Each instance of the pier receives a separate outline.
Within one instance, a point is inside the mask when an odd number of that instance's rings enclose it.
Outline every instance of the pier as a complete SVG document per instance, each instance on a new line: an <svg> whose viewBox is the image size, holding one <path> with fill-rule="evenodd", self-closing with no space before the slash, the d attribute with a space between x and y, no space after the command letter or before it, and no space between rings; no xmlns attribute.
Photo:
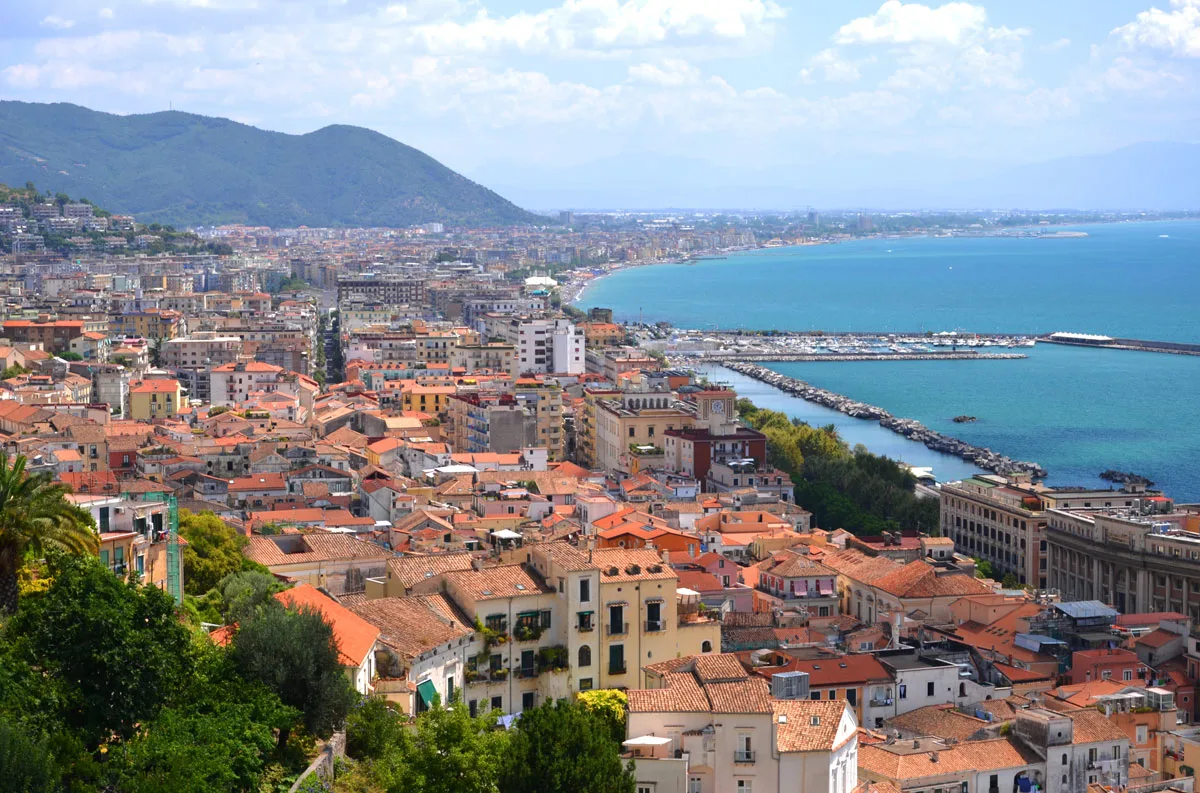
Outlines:
<svg viewBox="0 0 1200 793"><path fill-rule="evenodd" d="M851 417L876 421L883 427L924 445L934 451L955 456L986 470L1001 474L1027 473L1037 478L1044 478L1047 472L1036 463L1015 460L986 448L973 445L930 429L916 420L896 417L882 408L853 400L843 395L813 386L803 381L786 376L753 362L730 360L721 364L726 368L777 388L785 393L840 412Z"/></svg>
<svg viewBox="0 0 1200 793"><path fill-rule="evenodd" d="M1196 356L1200 354L1200 344L1176 342L1133 339L1066 333L1056 333L1037 338L1038 342L1074 346L1087 347Z"/></svg>
<svg viewBox="0 0 1200 793"><path fill-rule="evenodd" d="M1025 359L1027 355L1020 353L983 353L970 350L947 352L897 352L877 353L868 352L854 353L756 353L726 352L702 354L700 356L705 362L722 363L728 361L763 362L810 362L903 361L964 360L1004 360Z"/></svg>

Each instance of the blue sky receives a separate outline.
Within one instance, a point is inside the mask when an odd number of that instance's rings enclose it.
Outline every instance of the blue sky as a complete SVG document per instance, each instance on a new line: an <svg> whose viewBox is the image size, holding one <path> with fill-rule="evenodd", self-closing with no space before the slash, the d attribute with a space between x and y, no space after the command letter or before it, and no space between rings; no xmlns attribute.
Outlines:
<svg viewBox="0 0 1200 793"><path fill-rule="evenodd" d="M334 122L367 126L406 142L530 205L597 202L627 192L630 204L653 203L655 183L719 187L731 179L746 185L804 178L829 187L843 180L945 179L957 173L1109 150L1138 141L1195 141L1199 127L1200 0L1007 0L941 3L757 0L415 0L406 3L351 0L5 0L0 5L0 99L73 102L119 114L174 109L223 116L271 129L300 134Z"/></svg>

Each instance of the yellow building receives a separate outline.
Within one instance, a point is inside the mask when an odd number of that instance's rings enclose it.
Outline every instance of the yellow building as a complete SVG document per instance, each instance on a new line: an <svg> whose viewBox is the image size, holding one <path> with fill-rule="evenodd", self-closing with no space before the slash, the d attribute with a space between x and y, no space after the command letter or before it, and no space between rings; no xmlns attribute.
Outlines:
<svg viewBox="0 0 1200 793"><path fill-rule="evenodd" d="M402 397L401 401L402 409L406 411L419 411L434 415L439 414L446 410L448 401L457 391L455 386L446 386L426 385L414 382L405 382L402 387Z"/></svg>
<svg viewBox="0 0 1200 793"><path fill-rule="evenodd" d="M178 380L170 379L155 379L144 381L131 385L129 393L130 405L130 417L136 421L147 421L175 416L179 413L183 400L181 387Z"/></svg>
<svg viewBox="0 0 1200 793"><path fill-rule="evenodd" d="M562 542L531 546L531 564L558 593L559 613L565 615L572 692L594 688L637 688L646 686L645 665L685 656L720 651L720 622L700 616L698 595L679 594L677 574L664 563L656 550L601 549L588 552Z"/></svg>

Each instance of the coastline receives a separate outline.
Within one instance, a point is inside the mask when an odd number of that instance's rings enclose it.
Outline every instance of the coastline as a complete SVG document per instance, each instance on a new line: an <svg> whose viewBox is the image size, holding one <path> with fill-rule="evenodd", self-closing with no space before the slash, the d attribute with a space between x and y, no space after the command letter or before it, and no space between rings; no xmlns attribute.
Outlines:
<svg viewBox="0 0 1200 793"><path fill-rule="evenodd" d="M1000 474L1027 473L1036 478L1044 478L1047 472L1037 463L1015 460L983 447L978 447L961 440L932 430L915 420L892 416L888 411L812 385L800 380L786 376L758 364L748 362L727 361L719 363L723 367L771 386L787 394L842 413L853 418L875 421L881 426L910 440L921 443L933 451L957 457L980 468Z"/></svg>

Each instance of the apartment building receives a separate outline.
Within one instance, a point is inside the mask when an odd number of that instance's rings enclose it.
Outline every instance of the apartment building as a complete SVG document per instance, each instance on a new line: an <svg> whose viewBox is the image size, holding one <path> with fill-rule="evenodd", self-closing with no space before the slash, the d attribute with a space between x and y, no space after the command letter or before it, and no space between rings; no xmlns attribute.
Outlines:
<svg viewBox="0 0 1200 793"><path fill-rule="evenodd" d="M359 276L344 277L338 280L338 304L356 298L368 303L379 303L391 305L424 303L426 298L426 281L399 276L376 274L364 274Z"/></svg>
<svg viewBox="0 0 1200 793"><path fill-rule="evenodd" d="M490 452L507 453L538 444L538 424L536 415L509 394L476 393L455 395L447 401L445 431L456 451L472 453Z"/></svg>
<svg viewBox="0 0 1200 793"><path fill-rule="evenodd" d="M503 372L515 377L519 372L515 345L504 342L491 342L478 344L460 344L449 351L448 363L452 369L462 368L469 372L479 372L484 371Z"/></svg>
<svg viewBox="0 0 1200 793"><path fill-rule="evenodd" d="M532 445L541 446L548 450L550 460L561 460L564 453L564 427L562 395L562 388L555 383L532 378L525 378L516 380L513 389L514 398L528 410L535 419L536 439Z"/></svg>
<svg viewBox="0 0 1200 793"><path fill-rule="evenodd" d="M120 575L137 578L143 583L157 587L182 600L184 573L182 552L169 552L170 506L167 499L136 500L116 495L69 494L67 498L92 515L101 538L100 558L102 563Z"/></svg>
<svg viewBox="0 0 1200 793"><path fill-rule="evenodd" d="M695 420L692 425L668 429L664 434L664 460L667 469L693 477L707 484L712 465L748 462L758 468L766 465L766 437L761 433L743 426L736 421L736 393L729 388L709 387L688 396L695 407Z"/></svg>
<svg viewBox="0 0 1200 793"><path fill-rule="evenodd" d="M1127 614L1142 611L1175 611L1200 621L1200 512L1174 510L1170 501L1158 495L1131 499L1132 506L1088 511L1072 508L1057 508L1046 511L1050 586L1059 590L1064 600L1100 600Z"/></svg>
<svg viewBox="0 0 1200 793"><path fill-rule="evenodd" d="M633 473L639 468L668 467L663 444L668 434L675 429L692 427L696 420L694 413L668 393L619 392L610 396L606 394L596 399L592 420L585 425L585 432L594 434L594 441L589 438L583 443L593 451L587 465L606 471Z"/></svg>
<svg viewBox="0 0 1200 793"><path fill-rule="evenodd" d="M183 405L183 395L180 381L173 379L151 379L132 384L129 389L130 418L139 421L150 421L176 416Z"/></svg>
<svg viewBox="0 0 1200 793"><path fill-rule="evenodd" d="M626 747L633 762L639 790L697 793L778 793L797 790L806 793L850 793L858 783L858 724L847 702L778 698L763 678L749 675L733 654L672 659L655 664L647 688L629 690Z"/></svg>
<svg viewBox="0 0 1200 793"><path fill-rule="evenodd" d="M998 575L1012 572L1020 583L1044 589L1050 585L1046 511L1053 508L1099 509L1131 507L1156 494L1139 493L1136 489L1118 490L1056 490L1030 484L1027 478L983 474L960 481L943 484L940 493L942 535L953 539L962 552L990 563Z"/></svg>
<svg viewBox="0 0 1200 793"><path fill-rule="evenodd" d="M218 366L212 369L210 377L211 385L211 403L215 406L236 406L247 399L252 391L272 391L285 371L280 367L261 362L239 362Z"/></svg>
<svg viewBox="0 0 1200 793"><path fill-rule="evenodd" d="M236 362L242 354L243 342L240 336L224 334L214 331L199 331L186 336L170 339L162 344L162 365L168 368L202 368L227 364Z"/></svg>

